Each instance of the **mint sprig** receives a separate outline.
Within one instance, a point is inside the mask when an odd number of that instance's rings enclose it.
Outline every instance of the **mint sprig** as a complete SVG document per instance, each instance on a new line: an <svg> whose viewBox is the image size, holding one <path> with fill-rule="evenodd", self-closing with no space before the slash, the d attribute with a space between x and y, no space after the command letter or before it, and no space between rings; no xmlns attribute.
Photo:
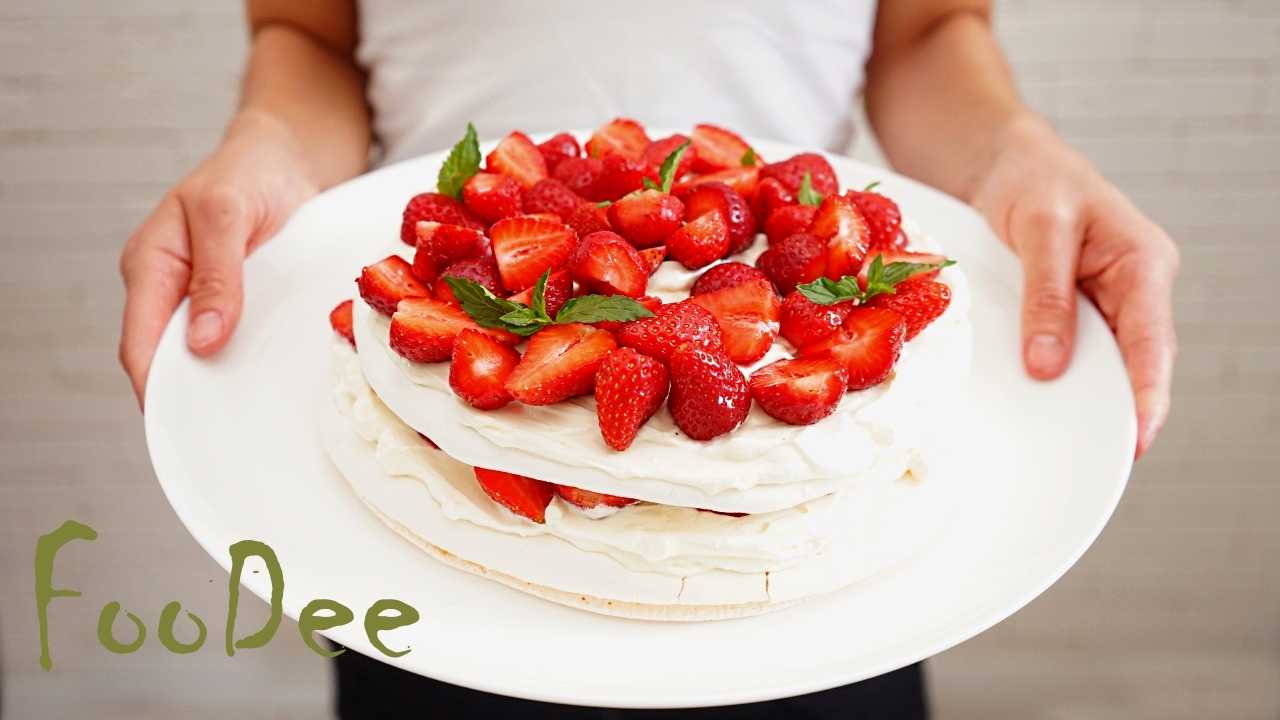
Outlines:
<svg viewBox="0 0 1280 720"><path fill-rule="evenodd" d="M472 123L468 123L466 134L452 149L442 165L438 175L437 192L461 200L463 184L478 172L481 159L476 131Z"/></svg>
<svg viewBox="0 0 1280 720"><path fill-rule="evenodd" d="M593 323L605 321L625 322L654 316L652 312L631 298L623 296L584 295L567 301L553 319L546 311L546 287L550 274L549 270L542 275L534 286L530 305L499 298L481 285L471 280L450 276L443 278L461 304L464 311L482 327L507 330L517 335L527 337L550 325L572 323Z"/></svg>
<svg viewBox="0 0 1280 720"><path fill-rule="evenodd" d="M651 180L645 184L647 189L658 189L665 193L669 193L675 181L675 173L684 155L691 145L691 141L687 140L665 158L659 169L659 185L653 188L647 187L652 184Z"/></svg>
<svg viewBox="0 0 1280 720"><path fill-rule="evenodd" d="M866 289L860 288L856 276L844 276L837 282L824 277L807 284L798 285L796 289L805 297L816 304L825 305L833 305L842 302L856 300L862 305L878 294L896 294L895 286L912 275L939 269L956 264L952 259L935 264L926 264L903 262L893 262L883 266L883 255L877 254L868 267Z"/></svg>
<svg viewBox="0 0 1280 720"><path fill-rule="evenodd" d="M740 165L744 167L751 167L757 165L757 159L754 148L749 147L740 160Z"/></svg>
<svg viewBox="0 0 1280 720"><path fill-rule="evenodd" d="M812 180L809 172L805 172L802 178L797 194L797 199L800 204L811 206L819 206L822 202L824 198L812 188Z"/></svg>

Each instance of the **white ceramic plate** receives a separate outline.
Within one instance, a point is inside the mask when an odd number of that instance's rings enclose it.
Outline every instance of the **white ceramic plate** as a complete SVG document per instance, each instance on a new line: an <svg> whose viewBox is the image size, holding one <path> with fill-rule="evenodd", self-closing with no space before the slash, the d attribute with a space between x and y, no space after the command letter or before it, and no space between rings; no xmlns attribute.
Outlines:
<svg viewBox="0 0 1280 720"><path fill-rule="evenodd" d="M619 707L685 707L751 702L817 691L874 676L936 654L981 632L1018 610L1059 578L1084 553L1109 518L1129 477L1136 433L1132 396L1115 341L1092 304L1081 301L1076 358L1064 377L1048 384L1028 380L1020 366L1018 326L1021 275L1017 261L972 209L922 185L863 163L832 157L843 187L861 187L874 180L964 268L973 289L974 360L970 388L986 470L949 528L928 548L898 567L806 604L756 618L691 624L621 620L560 606L444 566L401 538L364 507L326 457L317 429L317 393L327 392L329 309L355 294L354 278L398 233L401 211L410 195L433 188L441 153L390 166L333 189L306 204L280 234L247 262L245 312L233 341L213 360L197 360L185 350L186 304L174 316L159 346L148 385L146 431L156 474L177 514L204 548L229 570L228 546L244 538L265 541L276 551L285 572L284 611L294 618L312 598L333 598L354 609L357 621L327 633L334 641L416 673L482 690L544 701ZM361 621L365 609L382 597L401 599L421 612L418 623L382 634L388 646L413 650L398 659L383 658L366 640ZM245 573L244 585L260 596L269 596L266 574ZM759 141L761 155L777 160L801 150Z"/></svg>

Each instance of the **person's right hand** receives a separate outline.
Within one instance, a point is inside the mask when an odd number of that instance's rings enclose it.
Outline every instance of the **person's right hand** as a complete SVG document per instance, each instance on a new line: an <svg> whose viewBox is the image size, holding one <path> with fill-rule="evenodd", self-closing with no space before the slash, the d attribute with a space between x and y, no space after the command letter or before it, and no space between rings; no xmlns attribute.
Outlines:
<svg viewBox="0 0 1280 720"><path fill-rule="evenodd" d="M247 255L275 234L303 201L320 191L313 172L285 123L265 113L244 111L233 121L220 147L163 197L158 206L129 239L121 255L121 270L127 289L120 354L141 406L149 371L158 342L172 314L185 296L191 297L187 343L192 352L203 357L218 351L229 339L239 319L242 303L242 265Z"/></svg>

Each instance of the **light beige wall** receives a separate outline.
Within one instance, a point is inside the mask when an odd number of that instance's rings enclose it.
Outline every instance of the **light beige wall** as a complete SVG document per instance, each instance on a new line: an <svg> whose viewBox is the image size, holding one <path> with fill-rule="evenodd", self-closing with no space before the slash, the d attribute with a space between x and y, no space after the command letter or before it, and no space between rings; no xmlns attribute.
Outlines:
<svg viewBox="0 0 1280 720"><path fill-rule="evenodd" d="M1028 100L1172 233L1185 255L1177 308L1183 348L1171 426L1137 470L1114 521L1079 565L1039 600L990 632L939 657L931 666L939 718L1279 718L1280 708L1280 379L1280 236L1280 2L1245 1L1029 1L1000 3L996 22ZM245 46L240 9L233 0L2 0L0 4L0 347L0 643L7 717L314 717L324 713L327 668L304 648L290 623L266 649L228 658L210 650L178 658L151 643L134 656L116 657L101 649L94 635L95 610L112 599L149 620L175 598L220 627L226 578L173 517L151 474L135 406L114 357L122 294L114 266L120 244L160 195L214 145L235 101L236 81ZM31 568L35 539L72 517L102 533L59 559L58 584L86 592L80 600L56 600L52 612L55 673L38 670Z"/></svg>

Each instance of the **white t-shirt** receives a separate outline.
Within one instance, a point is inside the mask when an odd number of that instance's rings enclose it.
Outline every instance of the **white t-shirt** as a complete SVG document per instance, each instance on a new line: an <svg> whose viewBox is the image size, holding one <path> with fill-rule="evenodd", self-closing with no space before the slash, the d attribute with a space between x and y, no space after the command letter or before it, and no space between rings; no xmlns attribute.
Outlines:
<svg viewBox="0 0 1280 720"><path fill-rule="evenodd" d="M862 85L875 17L874 0L471 0L361 0L359 61L368 71L374 130L390 162L449 147L460 138L468 121L474 122L481 137L497 138L517 128L530 133L597 127L617 116L630 117L649 127L688 128L699 121L717 124L743 134L838 150L851 139L850 111Z"/></svg>

